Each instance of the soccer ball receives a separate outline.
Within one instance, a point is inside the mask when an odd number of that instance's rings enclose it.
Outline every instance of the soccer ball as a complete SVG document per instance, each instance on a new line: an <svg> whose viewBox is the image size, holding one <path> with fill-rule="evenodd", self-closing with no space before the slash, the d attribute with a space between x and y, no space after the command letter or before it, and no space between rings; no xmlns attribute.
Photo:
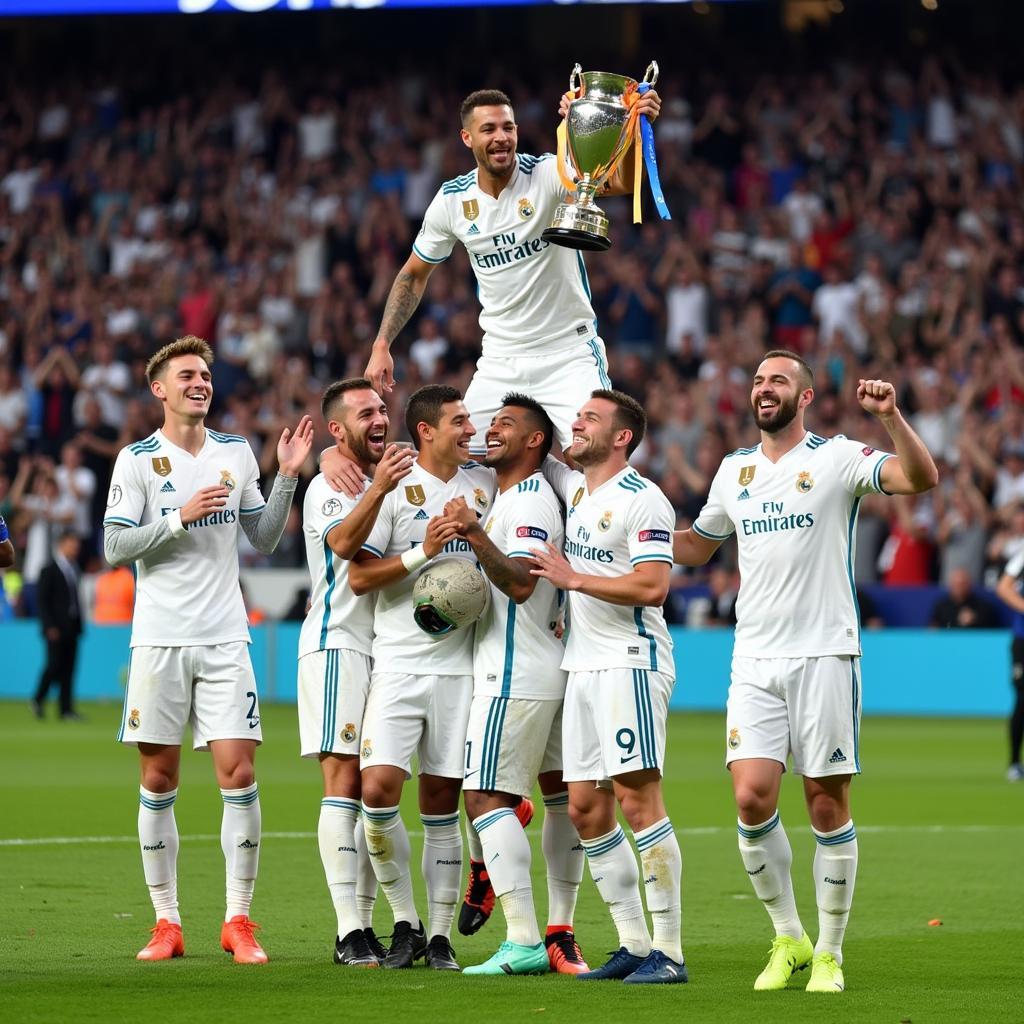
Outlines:
<svg viewBox="0 0 1024 1024"><path fill-rule="evenodd" d="M487 605L489 594L489 586L482 573L468 560L460 558L446 558L426 565L413 586L413 617L420 629L433 636L443 636L457 629L469 626L481 616Z"/></svg>

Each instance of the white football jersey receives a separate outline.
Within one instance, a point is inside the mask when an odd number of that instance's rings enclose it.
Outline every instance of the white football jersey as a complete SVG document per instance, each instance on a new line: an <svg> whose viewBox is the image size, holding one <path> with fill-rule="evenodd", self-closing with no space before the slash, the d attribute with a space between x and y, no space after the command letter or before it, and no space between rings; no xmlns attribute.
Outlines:
<svg viewBox="0 0 1024 1024"><path fill-rule="evenodd" d="M246 613L239 584L238 539L240 514L260 512L266 506L259 488L259 469L247 439L206 429L205 443L196 457L170 442L160 430L119 452L113 471L103 525L144 526L183 507L201 488L223 484L230 490L225 507L186 527L188 535L175 539L160 551L135 563L136 587L131 646L176 647L210 645L250 640Z"/></svg>
<svg viewBox="0 0 1024 1024"><path fill-rule="evenodd" d="M443 184L428 208L412 250L422 261L437 264L448 258L457 242L464 244L477 281L484 355L504 357L541 353L590 342L598 336L585 264L579 251L549 243L541 237L565 195L552 153L538 157L517 154L517 164L507 185L496 199L479 188L476 169Z"/></svg>
<svg viewBox="0 0 1024 1024"><path fill-rule="evenodd" d="M607 577L624 576L645 561L672 562L672 540L675 521L674 509L658 487L628 466L590 494L583 475L550 458L544 464L545 473L567 505L564 552L572 567L583 574ZM671 641L661 608L617 605L575 591L568 594L567 641L563 667L569 671L593 671L615 668L635 668L662 672L674 678L675 672Z"/></svg>
<svg viewBox="0 0 1024 1024"><path fill-rule="evenodd" d="M853 575L857 515L861 498L868 493L883 493L880 480L881 466L891 455L838 435L829 439L810 433L775 464L765 457L760 445L731 453L724 459L712 483L707 502L692 527L697 534L719 541L736 532L741 582L736 608L735 655L750 657L812 657L860 654L859 614Z"/></svg>
<svg viewBox="0 0 1024 1024"><path fill-rule="evenodd" d="M560 667L564 652L563 643L553 634L559 611L559 591L547 580L539 578L531 596L521 604L516 603L491 582L489 606L477 624L474 657L474 693L478 695L544 700L563 699L567 675ZM562 511L554 491L538 471L495 497L490 514L485 521L484 530L499 551L511 558L529 558L547 542L561 549L564 538Z"/></svg>
<svg viewBox="0 0 1024 1024"><path fill-rule="evenodd" d="M495 488L494 472L474 462L461 467L447 483L427 472L416 462L412 470L385 499L375 524L363 547L373 555L383 558L399 555L422 544L429 519L442 514L446 502L460 496L482 518L489 513ZM458 629L444 636L434 637L419 629L413 618L412 592L418 571L378 591L374 619L373 655L376 670L392 673L470 675L472 671L473 628ZM467 541L457 537L446 545L440 557L461 557L476 565L476 557Z"/></svg>
<svg viewBox="0 0 1024 1024"><path fill-rule="evenodd" d="M335 555L327 541L327 534L345 519L360 500L333 491L323 474L319 474L311 482L304 498L303 513L303 531L311 582L310 607L301 628L298 653L300 657L314 651L342 648L369 655L372 647L374 594L356 596L348 585L348 561ZM370 482L364 481L364 492Z"/></svg>

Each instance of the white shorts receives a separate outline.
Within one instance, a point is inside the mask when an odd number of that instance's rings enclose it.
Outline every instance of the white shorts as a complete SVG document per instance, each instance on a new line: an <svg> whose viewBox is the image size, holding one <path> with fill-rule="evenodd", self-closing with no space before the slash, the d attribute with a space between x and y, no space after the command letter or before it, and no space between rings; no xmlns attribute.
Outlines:
<svg viewBox="0 0 1024 1024"><path fill-rule="evenodd" d="M672 676L656 671L617 668L599 671L569 673L563 711L563 776L566 782L599 781L642 769L663 770L668 706L674 683Z"/></svg>
<svg viewBox="0 0 1024 1024"><path fill-rule="evenodd" d="M521 796L530 796L539 773L561 769L562 700L536 700L477 695L473 698L466 738L464 789L492 791Z"/></svg>
<svg viewBox="0 0 1024 1024"><path fill-rule="evenodd" d="M791 755L793 773L813 778L860 773L859 742L861 703L859 657L846 655L811 658L764 658L734 657L727 705L726 764L739 759L766 758L786 764Z"/></svg>
<svg viewBox="0 0 1024 1024"><path fill-rule="evenodd" d="M571 426L580 408L594 390L611 388L604 342L597 336L581 341L579 346L548 354L511 357L481 356L465 395L465 404L477 433L470 441L470 450L475 456L483 455L486 450L484 438L491 421L501 406L503 397L510 392L525 393L543 406L554 423L556 444L564 451L571 443Z"/></svg>
<svg viewBox="0 0 1024 1024"><path fill-rule="evenodd" d="M397 766L411 777L412 756L418 753L420 773L461 780L464 773L464 748L467 724L472 700L473 680L471 675L420 675L373 672L363 718L360 768L382 765Z"/></svg>
<svg viewBox="0 0 1024 1024"><path fill-rule="evenodd" d="M192 724L194 750L208 750L209 741L225 739L244 739L262 741L256 680L252 669L247 642L234 642L220 645L179 647L136 647L131 650L124 706L118 741L127 744L181 745L186 724Z"/></svg>
<svg viewBox="0 0 1024 1024"><path fill-rule="evenodd" d="M301 757L312 758L326 753L358 756L361 727L371 671L371 660L368 655L345 649L330 649L308 653L298 659L298 709Z"/></svg>

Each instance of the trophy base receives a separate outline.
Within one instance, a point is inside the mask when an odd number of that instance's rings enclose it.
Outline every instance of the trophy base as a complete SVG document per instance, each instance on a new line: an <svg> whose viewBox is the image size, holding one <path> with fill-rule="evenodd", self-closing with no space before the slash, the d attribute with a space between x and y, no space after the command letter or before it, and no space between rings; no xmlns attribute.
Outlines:
<svg viewBox="0 0 1024 1024"><path fill-rule="evenodd" d="M591 232L576 228L548 227L542 234L542 238L550 243L582 251L596 252L609 250L612 243L608 237L595 234Z"/></svg>
<svg viewBox="0 0 1024 1024"><path fill-rule="evenodd" d="M605 251L612 245L608 235L608 217L589 200L585 202L567 202L558 206L551 224L542 234L542 238L548 242L583 251Z"/></svg>

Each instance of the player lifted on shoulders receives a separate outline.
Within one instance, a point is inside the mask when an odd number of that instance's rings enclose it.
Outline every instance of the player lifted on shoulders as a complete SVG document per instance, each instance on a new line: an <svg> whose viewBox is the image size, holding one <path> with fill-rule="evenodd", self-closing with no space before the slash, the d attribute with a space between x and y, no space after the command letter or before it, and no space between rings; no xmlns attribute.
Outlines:
<svg viewBox="0 0 1024 1024"><path fill-rule="evenodd" d="M805 412L814 398L812 370L801 356L778 349L767 353L754 375L750 403L762 443L726 456L712 482L708 499L692 528L675 534L675 561L688 565L705 564L728 536L736 533L741 580L727 713L726 755L738 811L739 850L748 875L777 932L766 967L753 983L756 991L784 989L793 973L811 964L808 992L835 993L843 991L842 948L857 874L858 849L849 796L851 777L859 772L861 696L859 616L852 571L857 510L864 494L917 494L934 487L939 476L930 454L896 408L894 385L880 380L860 380L856 394L862 408L879 419L892 438L895 456L841 436L826 439L805 429ZM781 781L788 757L800 776L816 845L813 869L819 924L818 942L812 946L797 913L791 875L792 851L777 808Z"/></svg>
<svg viewBox="0 0 1024 1024"><path fill-rule="evenodd" d="M349 585L355 594L377 593L374 621L373 669L363 722L361 752L364 832L373 865L395 917L392 946L382 966L403 969L423 955L434 970L460 970L449 940L461 883L462 841L459 817L466 725L472 699L472 629L432 637L419 630L413 620L412 588L421 569L441 552L476 563L471 547L442 515L446 502L461 496L481 515L488 513L493 497L493 473L469 461L469 441L475 432L457 388L428 384L409 397L405 421L417 451L416 463L398 488L384 498L369 536L349 567ZM409 838L399 812L400 797L416 753L419 758L419 803L425 838L422 865L428 900L428 926L425 933L413 901Z"/></svg>
<svg viewBox="0 0 1024 1024"><path fill-rule="evenodd" d="M363 475L364 502L333 492L321 473L312 480L304 498L303 525L311 583L310 607L301 629L298 656L298 710L302 757L318 757L324 781L318 828L319 848L338 922L334 959L341 965L377 968L385 953L372 930L372 907L377 883L358 821L360 806L360 731L370 679L374 613L373 595L355 596L348 586L348 561L365 541L385 497L411 469L412 453L396 446L386 447L389 420L385 403L363 377L339 381L327 387L321 403L322 413L339 453L354 463ZM374 465L376 469L372 483L365 477Z"/></svg>
<svg viewBox="0 0 1024 1024"><path fill-rule="evenodd" d="M569 447L569 427L580 404L592 389L610 387L604 343L598 335L585 265L580 252L548 243L541 236L565 195L553 155L531 156L517 153L517 127L509 98L502 91L487 89L471 93L460 109L462 143L473 152L476 168L443 184L429 207L411 253L391 288L365 375L383 392L392 388L394 365L389 348L418 306L433 268L448 258L457 242L465 247L478 285L483 335L482 353L465 399L473 423L489 424L508 389L526 392L542 404L553 420L560 449ZM632 189L633 160L626 160L603 194L624 194ZM660 111L660 98L652 89L638 100L638 110L653 121ZM473 454L485 453L479 437Z"/></svg>
<svg viewBox="0 0 1024 1024"><path fill-rule="evenodd" d="M660 490L630 467L627 460L644 436L647 418L638 402L618 391L596 390L582 408L572 426L571 457L584 472L575 472L549 457L543 470L567 505L565 555L549 543L535 557L541 566L533 571L569 593L567 645L563 665L569 672L563 719L563 774L569 785L570 814L582 838L592 876L615 921L621 946L604 966L577 976L582 980L621 979L631 984L687 982L680 937L681 854L661 795L668 707L675 676L671 642L661 609L668 592L674 510ZM647 905L653 920L653 942L643 913L636 859L616 818L616 801L630 826L643 864Z"/></svg>
<svg viewBox="0 0 1024 1024"><path fill-rule="evenodd" d="M551 583L530 574L535 551L548 541L560 548L564 538L562 509L539 469L552 444L553 426L544 409L530 397L509 393L487 432L485 465L495 470L498 491L488 517L482 522L461 498L449 503L445 513L457 521L491 584L491 601L477 625L474 648L474 694L467 735L464 788L466 809L479 842L490 881L503 906L508 938L486 963L465 969L466 974L533 974L556 970L574 975L588 970L573 935L573 915L584 862L579 836L568 817L568 796L562 777L561 732L566 676L560 665L565 650L554 631L559 615L559 593ZM530 879L531 849L515 810L539 778L545 806L542 846L547 861L549 904L546 941L539 934Z"/></svg>
<svg viewBox="0 0 1024 1024"><path fill-rule="evenodd" d="M190 335L161 348L146 365L150 389L164 407L164 426L146 438L121 450L115 463L104 522L104 553L111 566L136 565L137 583L131 642L132 652L119 741L138 746L141 764L139 835L145 874L157 920L150 943L137 955L139 960L164 960L184 954L177 894L176 861L179 842L174 813L184 727L191 722L195 750L210 750L224 803L221 843L226 863L227 908L220 943L239 963L266 963L249 914L259 859L261 814L254 769L255 748L261 740L257 687L248 652L250 639L238 575L237 535L241 526L257 551L273 552L285 527L300 469L311 451L312 422L304 416L293 434L286 428L277 445L279 472L267 502L262 497L256 460L246 438L214 432L204 426L212 396L212 352L206 342Z"/></svg>

